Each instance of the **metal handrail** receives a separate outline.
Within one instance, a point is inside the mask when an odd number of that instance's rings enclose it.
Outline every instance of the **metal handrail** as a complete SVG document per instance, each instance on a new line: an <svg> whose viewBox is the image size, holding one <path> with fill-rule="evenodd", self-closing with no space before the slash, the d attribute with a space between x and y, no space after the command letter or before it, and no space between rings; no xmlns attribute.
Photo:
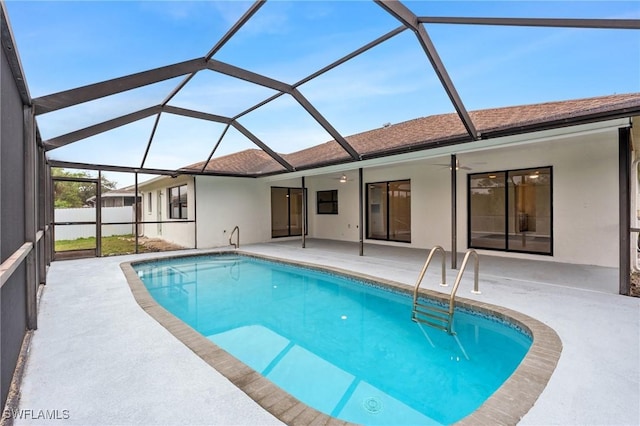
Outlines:
<svg viewBox="0 0 640 426"><path fill-rule="evenodd" d="M440 246L434 246L431 250L417 280L416 284L414 288L413 297L413 302L415 306L418 298L418 291L425 274L429 266L432 259L436 252L441 251L442 253L442 271L441 269L442 279L440 286L444 287L448 286L446 283L446 265L446 253L444 249Z"/></svg>
<svg viewBox="0 0 640 426"><path fill-rule="evenodd" d="M229 245L233 245L234 247L234 249L236 249L240 247L239 238L240 233L239 226L235 226L230 235L229 240ZM237 230L236 243L233 243L232 241L233 235Z"/></svg>
<svg viewBox="0 0 640 426"><path fill-rule="evenodd" d="M455 296L465 270L466 266L471 255L475 256L474 257L474 288L471 292L475 294L482 294L479 290L478 278L479 268L479 257L476 251L470 248L466 253L459 271L455 281L450 295L449 306L449 314L453 315L455 304Z"/></svg>
<svg viewBox="0 0 640 426"><path fill-rule="evenodd" d="M443 330L452 335L456 335L452 329L455 304L455 297L468 262L470 257L474 256L474 288L471 293L480 294L478 281L479 265L479 257L476 251L472 249L468 250L465 255L449 297L449 305L448 310L429 306L418 302L418 293L421 282L430 263L436 251L443 251L442 276L442 281L441 286L446 286L445 264L446 258L446 254L444 250L441 246L435 246L431 250L415 286L413 296L413 301L412 320L416 322L422 322L433 327Z"/></svg>

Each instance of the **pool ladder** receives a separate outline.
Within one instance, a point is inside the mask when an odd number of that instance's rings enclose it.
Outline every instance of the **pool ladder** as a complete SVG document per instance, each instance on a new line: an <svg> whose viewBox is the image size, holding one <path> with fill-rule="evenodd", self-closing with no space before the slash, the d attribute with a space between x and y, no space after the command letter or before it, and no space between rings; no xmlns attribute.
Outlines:
<svg viewBox="0 0 640 426"><path fill-rule="evenodd" d="M449 334L454 335L453 326L453 320L455 305L455 297L470 256L474 256L474 288L471 293L480 294L478 287L479 258L477 252L471 249L466 252L462 263L449 297L449 303L448 310L419 302L418 292L423 279L432 259L437 252L442 252L441 281L440 286L447 287L445 270L446 256L445 250L440 246L434 246L431 250L417 280L413 294L413 306L411 319L415 322L422 323L435 328L445 331Z"/></svg>
<svg viewBox="0 0 640 426"><path fill-rule="evenodd" d="M239 243L240 233L239 226L235 226L231 233L229 237L229 245L233 245L234 247L234 249L236 249L240 247L240 241ZM236 241L235 243L232 241L234 233L236 233ZM237 234L236 232L237 230Z"/></svg>

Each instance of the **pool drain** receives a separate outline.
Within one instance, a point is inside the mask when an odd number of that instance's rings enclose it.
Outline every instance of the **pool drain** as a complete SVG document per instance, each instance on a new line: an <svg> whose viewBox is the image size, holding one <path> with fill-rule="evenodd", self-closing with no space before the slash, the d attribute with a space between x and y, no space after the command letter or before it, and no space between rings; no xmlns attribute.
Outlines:
<svg viewBox="0 0 640 426"><path fill-rule="evenodd" d="M370 398L366 398L363 402L363 406L365 410L372 414L376 414L382 411L383 406L381 401L374 397L368 397Z"/></svg>

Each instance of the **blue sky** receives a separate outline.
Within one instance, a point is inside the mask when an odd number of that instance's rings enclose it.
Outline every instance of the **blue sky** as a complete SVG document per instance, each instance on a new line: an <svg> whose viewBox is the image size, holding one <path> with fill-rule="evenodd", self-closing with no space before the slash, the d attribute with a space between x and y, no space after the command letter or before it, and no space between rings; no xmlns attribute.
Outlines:
<svg viewBox="0 0 640 426"><path fill-rule="evenodd" d="M205 55L250 5L249 1L207 1L185 2L11 1L6 3L31 95L36 97ZM468 110L640 91L640 31L437 25L425 26ZM399 22L372 1L282 1L268 1L253 18L214 58L291 84L398 26ZM343 136L427 115L454 111L413 33L406 31L387 42L300 87L301 91ZM640 19L640 2L592 1L497 1L409 1L404 3L419 16L547 17ZM277 152L291 152L333 139L292 99L285 96L238 120ZM41 133L45 139L160 103L182 78L178 78L38 117ZM206 159L224 126L163 114L145 167L175 168ZM139 167L155 119L150 118L50 152L52 159ZM173 105L229 116L233 116L275 92L209 71L201 71L173 101ZM230 130L219 148L218 156L255 146L238 133ZM127 176L118 175L119 184L131 183Z"/></svg>

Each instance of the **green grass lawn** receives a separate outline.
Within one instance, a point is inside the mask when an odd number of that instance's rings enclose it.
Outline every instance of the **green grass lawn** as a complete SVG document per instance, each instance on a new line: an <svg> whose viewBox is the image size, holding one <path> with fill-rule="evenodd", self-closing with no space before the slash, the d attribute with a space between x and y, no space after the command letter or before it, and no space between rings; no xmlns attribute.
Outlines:
<svg viewBox="0 0 640 426"><path fill-rule="evenodd" d="M135 240L133 235L118 235L116 236L102 237L102 255L105 256L131 253L135 253ZM96 237L90 237L88 238L81 238L73 240L60 240L55 242L55 252L75 250L90 250L96 248ZM139 244L139 253L143 253L149 250L145 247Z"/></svg>

